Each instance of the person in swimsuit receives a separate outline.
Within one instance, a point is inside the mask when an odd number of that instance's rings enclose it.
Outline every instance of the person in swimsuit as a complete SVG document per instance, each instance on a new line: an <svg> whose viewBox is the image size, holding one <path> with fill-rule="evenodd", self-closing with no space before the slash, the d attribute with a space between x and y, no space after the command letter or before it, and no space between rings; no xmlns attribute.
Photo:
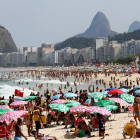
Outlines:
<svg viewBox="0 0 140 140"><path fill-rule="evenodd" d="M29 113L27 113L25 117L26 121L26 125L28 129L28 134L30 137L30 132L32 131L33 127L33 120L32 115L30 110Z"/></svg>
<svg viewBox="0 0 140 140"><path fill-rule="evenodd" d="M139 101L139 96L137 96L134 98L134 102L133 107L134 108L133 113L134 119L136 123L136 125L138 125L137 118L138 117L137 113L138 111L137 104Z"/></svg>
<svg viewBox="0 0 140 140"><path fill-rule="evenodd" d="M27 140L27 139L21 131L21 128L22 122L21 118L18 118L17 123L15 127L15 135L14 140L22 140L21 137L21 136L25 138Z"/></svg>

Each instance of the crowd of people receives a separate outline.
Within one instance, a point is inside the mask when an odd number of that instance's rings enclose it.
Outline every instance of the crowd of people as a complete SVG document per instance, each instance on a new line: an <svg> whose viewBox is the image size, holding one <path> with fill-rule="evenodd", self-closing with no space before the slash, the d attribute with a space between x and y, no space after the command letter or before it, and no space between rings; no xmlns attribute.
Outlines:
<svg viewBox="0 0 140 140"><path fill-rule="evenodd" d="M88 93L98 92L102 92L104 89L99 89L100 85L103 85L105 90L108 87L113 88L122 87L126 86L129 90L128 94L135 96L134 100L133 109L134 107L133 115L137 126L138 123L137 118L140 122L140 97L139 99L140 93L136 97L134 87L135 89L134 81L133 81L127 77L125 81L122 81L116 77L124 72L110 72L102 71L104 72L99 71L95 72L91 71L33 71L29 70L31 71L21 72L9 73L7 78L9 79L22 76L31 78L34 80L39 79L43 76L49 79L49 80L58 78L61 82L66 81L66 85L64 85L64 90L61 83L58 91L53 90L49 92L48 88L49 84L46 84L46 90L42 94L38 92L37 94L31 92L30 96L36 96L35 99L29 101L27 105L19 107L14 107L14 110L19 110L24 109L29 112L23 117L25 119L18 118L17 122L13 120L13 121L8 124L8 126L6 122L0 122L0 126L4 125L8 133L11 130L15 132L14 140L21 140L21 137L27 138L22 132L21 127L25 121L27 128L28 134L28 138L34 136L37 140L45 137L51 140L57 140L56 136L47 136L49 135L39 133L40 128L47 128L51 127L52 123L58 125L64 125L64 129L67 129L67 133L72 133L72 136L81 137L96 137L96 135L91 135L92 131L96 131L99 130L99 137L104 137L110 134L105 134L105 124L108 120L108 116L103 115L98 113L97 114L93 114L86 112L76 113L72 113L68 110L66 113L53 109L49 106L52 102L55 95L60 94L59 99L70 101L72 100L77 101L82 105L87 106L94 106L95 102L94 98L91 98L90 104L87 104L86 102L88 98ZM104 79L96 80L96 85L89 85L86 90L77 90L77 84L84 83L88 83L93 80L93 74L96 79L101 72L106 77L110 77L109 83L106 83ZM66 88L70 88L68 92L70 93L74 93L78 96L73 98L71 97L65 97L64 92ZM73 76L75 80L74 82L75 88L70 87L70 83L66 80L69 76ZM14 101L15 96L9 96L9 102L8 104L11 108L10 104ZM43 83L38 86L36 83L35 87L41 88L45 85ZM120 103L115 103L118 107L117 112L120 112ZM19 81L16 85L24 84L25 81ZM125 139L127 134L127 133L124 130L123 135ZM0 78L6 79L4 73ZM139 77L136 80L137 85L139 85ZM109 97L119 97L119 93L118 95L113 95ZM26 82L25 85L30 86L30 82ZM109 98L106 96L101 100L106 100ZM0 100L4 100L4 97L0 97ZM129 123L135 123L132 119ZM5 103L0 103L0 105L5 105ZM136 126L135 129L139 130Z"/></svg>

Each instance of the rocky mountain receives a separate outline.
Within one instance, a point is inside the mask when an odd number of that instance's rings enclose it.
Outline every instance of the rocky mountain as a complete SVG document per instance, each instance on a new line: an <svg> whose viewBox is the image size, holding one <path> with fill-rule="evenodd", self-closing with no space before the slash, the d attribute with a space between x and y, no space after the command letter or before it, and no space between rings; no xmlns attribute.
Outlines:
<svg viewBox="0 0 140 140"><path fill-rule="evenodd" d="M116 34L117 34L117 33L111 30L109 21L108 20L106 16L102 12L98 12L93 19L91 24L89 28L83 33L81 33L75 36L76 37L85 37L90 38L105 37L112 36Z"/></svg>
<svg viewBox="0 0 140 140"><path fill-rule="evenodd" d="M13 40L11 35L8 31L7 29L6 29L2 26L0 26L0 52L5 53L12 52L16 52L17 50L17 48Z"/></svg>
<svg viewBox="0 0 140 140"><path fill-rule="evenodd" d="M132 32L136 30L139 30L140 28L140 22L136 21L134 21L129 27L128 32Z"/></svg>

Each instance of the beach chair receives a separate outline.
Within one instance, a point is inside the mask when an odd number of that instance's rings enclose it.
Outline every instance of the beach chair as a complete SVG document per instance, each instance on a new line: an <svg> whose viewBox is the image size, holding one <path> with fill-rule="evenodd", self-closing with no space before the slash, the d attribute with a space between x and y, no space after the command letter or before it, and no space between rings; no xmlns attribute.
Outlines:
<svg viewBox="0 0 140 140"><path fill-rule="evenodd" d="M128 106L128 118L131 113L132 115L134 110L133 106Z"/></svg>

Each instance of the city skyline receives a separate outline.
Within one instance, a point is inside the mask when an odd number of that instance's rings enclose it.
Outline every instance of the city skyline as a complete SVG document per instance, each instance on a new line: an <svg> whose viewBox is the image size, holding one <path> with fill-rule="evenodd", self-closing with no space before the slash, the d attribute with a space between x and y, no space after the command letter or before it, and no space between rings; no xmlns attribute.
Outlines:
<svg viewBox="0 0 140 140"><path fill-rule="evenodd" d="M140 21L139 13L140 11L139 7L140 1L136 0L135 1L129 0L122 0L124 1L118 0L119 1L111 0L106 0L102 1L96 0L67 0L69 1L61 0L40 0L42 1L34 0L26 0L22 1L14 0L10 1L0 0L0 25L4 26L11 34L13 38L15 43L18 48L26 46L34 46L39 47L43 43L55 43L63 41L68 38L80 33L84 32L90 25L93 18L98 11L100 11L104 13L108 19L112 30L120 33L127 32L130 25L134 21Z"/></svg>

